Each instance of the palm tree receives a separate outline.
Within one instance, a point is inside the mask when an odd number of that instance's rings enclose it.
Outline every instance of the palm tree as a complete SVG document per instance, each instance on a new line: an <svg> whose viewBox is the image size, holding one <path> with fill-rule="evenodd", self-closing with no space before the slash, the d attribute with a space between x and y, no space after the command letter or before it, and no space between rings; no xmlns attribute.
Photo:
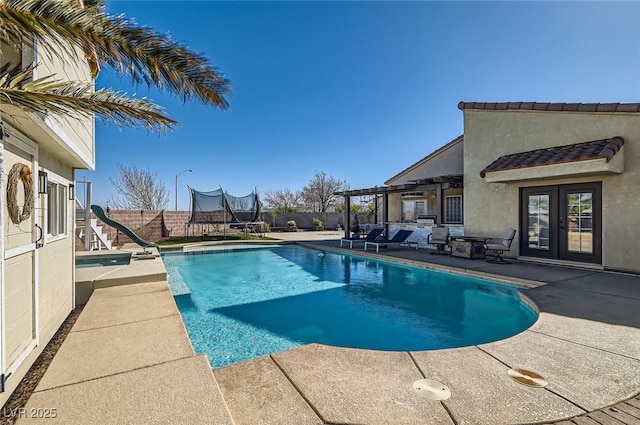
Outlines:
<svg viewBox="0 0 640 425"><path fill-rule="evenodd" d="M48 53L59 56L78 56L78 49L87 58L94 79L102 66L109 66L121 77L129 77L134 84L141 84L167 91L182 98L184 102L192 100L223 109L229 107L225 96L230 95L230 83L202 56L192 52L188 48L125 17L108 15L100 4L83 8L78 0L0 0L0 44L7 45L19 51L24 43L36 43ZM57 81L54 76L47 76L30 81L33 69L22 69L19 64L8 63L0 69L0 104L11 104L28 111L51 113L77 113L83 115L93 114L121 125L143 126L155 130L170 128L177 123L164 114L162 108L144 99L127 97L122 93L109 89L93 90L90 83Z"/></svg>

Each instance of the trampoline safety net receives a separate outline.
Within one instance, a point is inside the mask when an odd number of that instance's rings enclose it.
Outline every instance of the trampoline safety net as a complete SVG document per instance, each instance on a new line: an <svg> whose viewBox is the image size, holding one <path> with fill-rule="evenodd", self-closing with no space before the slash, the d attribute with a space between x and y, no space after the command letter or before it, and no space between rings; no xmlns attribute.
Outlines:
<svg viewBox="0 0 640 425"><path fill-rule="evenodd" d="M209 223L252 222L258 221L261 207L261 203L258 196L257 190L246 196L238 197L229 194L221 188L215 191L201 192L189 187L191 195L191 215L189 223Z"/></svg>

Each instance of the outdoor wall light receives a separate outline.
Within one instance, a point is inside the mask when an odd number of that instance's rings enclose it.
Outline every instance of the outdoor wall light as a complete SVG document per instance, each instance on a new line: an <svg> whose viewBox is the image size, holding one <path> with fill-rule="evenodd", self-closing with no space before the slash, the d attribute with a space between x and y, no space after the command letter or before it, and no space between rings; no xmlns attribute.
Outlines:
<svg viewBox="0 0 640 425"><path fill-rule="evenodd" d="M39 171L38 180L39 187L38 189L38 193L41 194L46 194L48 189L48 176L47 172L43 171Z"/></svg>
<svg viewBox="0 0 640 425"><path fill-rule="evenodd" d="M71 201L73 201L75 198L75 194L74 190L75 188L74 184L69 184L68 190L69 198L67 198Z"/></svg>

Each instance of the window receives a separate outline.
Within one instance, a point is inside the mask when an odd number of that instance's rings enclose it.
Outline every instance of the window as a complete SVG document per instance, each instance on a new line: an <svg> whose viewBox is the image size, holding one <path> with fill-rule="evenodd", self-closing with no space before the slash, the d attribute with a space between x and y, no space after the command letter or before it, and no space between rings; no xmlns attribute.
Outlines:
<svg viewBox="0 0 640 425"><path fill-rule="evenodd" d="M404 200L402 202L402 222L407 223L415 223L418 217L425 215L427 210L427 200L420 201Z"/></svg>
<svg viewBox="0 0 640 425"><path fill-rule="evenodd" d="M426 202L422 201L416 201L415 204L414 209L415 219L426 214L426 208L425 206Z"/></svg>
<svg viewBox="0 0 640 425"><path fill-rule="evenodd" d="M411 201L404 201L403 199L402 204L402 222L406 223L409 222L414 222L415 218L414 213L415 203Z"/></svg>
<svg viewBox="0 0 640 425"><path fill-rule="evenodd" d="M402 217L401 219L403 223L416 223L418 218L427 214L428 204L428 196L427 192L404 192L401 196L402 199L401 204L402 212Z"/></svg>
<svg viewBox="0 0 640 425"><path fill-rule="evenodd" d="M47 234L50 236L57 236L65 235L67 232L67 187L53 182L49 182L47 189L48 196L47 207Z"/></svg>
<svg viewBox="0 0 640 425"><path fill-rule="evenodd" d="M455 196L445 196L445 208L444 219L445 223L463 223L462 206L462 195L457 195Z"/></svg>

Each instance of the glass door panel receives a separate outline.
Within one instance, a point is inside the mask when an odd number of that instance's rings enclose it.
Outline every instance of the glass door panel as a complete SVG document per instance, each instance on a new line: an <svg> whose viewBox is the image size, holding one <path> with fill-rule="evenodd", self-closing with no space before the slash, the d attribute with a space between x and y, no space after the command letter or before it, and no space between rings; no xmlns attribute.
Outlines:
<svg viewBox="0 0 640 425"><path fill-rule="evenodd" d="M568 239L567 248L568 252L593 254L593 243L592 212L593 194L590 192L576 192L567 194L567 227Z"/></svg>
<svg viewBox="0 0 640 425"><path fill-rule="evenodd" d="M600 228L601 194L601 183L591 183L589 184L563 185L559 187L559 202L560 216L559 220L560 244L559 258L568 260L584 262L601 262L601 232Z"/></svg>
<svg viewBox="0 0 640 425"><path fill-rule="evenodd" d="M557 258L557 205L557 186L551 186L549 187L541 187L525 188L521 189L521 255L551 258Z"/></svg>
<svg viewBox="0 0 640 425"><path fill-rule="evenodd" d="M528 221L527 244L528 248L547 251L550 249L549 240L549 225L550 221L549 210L550 194L535 194L528 196Z"/></svg>

